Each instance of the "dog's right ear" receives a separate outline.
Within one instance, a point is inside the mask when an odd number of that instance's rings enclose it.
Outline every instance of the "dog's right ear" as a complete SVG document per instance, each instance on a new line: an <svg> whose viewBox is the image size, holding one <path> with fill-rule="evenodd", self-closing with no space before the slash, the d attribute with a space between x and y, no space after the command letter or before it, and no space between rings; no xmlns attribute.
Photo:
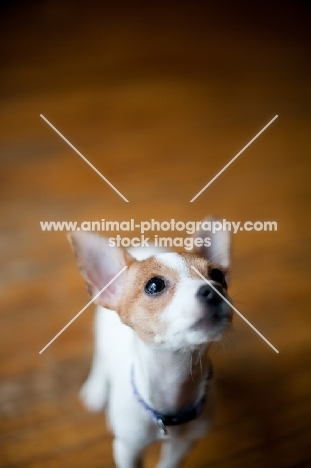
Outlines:
<svg viewBox="0 0 311 468"><path fill-rule="evenodd" d="M203 245L198 248L194 248L194 251L211 262L221 266L227 270L226 279L227 283L229 282L231 258L231 246L232 236L230 231L221 229L222 224L222 220L212 217L207 217L202 222L211 229L202 229L193 236L196 238L204 238L209 237L211 241L211 245L207 247Z"/></svg>
<svg viewBox="0 0 311 468"><path fill-rule="evenodd" d="M69 234L68 238L75 254L79 269L88 286L88 291L92 298L97 294L126 266L131 262L132 258L125 250L109 246L109 240L94 233L76 231ZM96 299L95 303L115 310L119 296L125 281L126 271L116 278Z"/></svg>

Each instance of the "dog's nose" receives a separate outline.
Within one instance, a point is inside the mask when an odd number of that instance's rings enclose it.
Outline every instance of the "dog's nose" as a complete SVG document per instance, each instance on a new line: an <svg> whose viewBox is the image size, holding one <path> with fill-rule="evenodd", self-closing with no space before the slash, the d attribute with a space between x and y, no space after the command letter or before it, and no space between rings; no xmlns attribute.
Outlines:
<svg viewBox="0 0 311 468"><path fill-rule="evenodd" d="M201 286L200 287L197 292L197 296L200 301L204 303L211 303L216 304L222 301L222 299L216 291L207 284ZM213 286L222 294L222 292L221 288L217 285Z"/></svg>

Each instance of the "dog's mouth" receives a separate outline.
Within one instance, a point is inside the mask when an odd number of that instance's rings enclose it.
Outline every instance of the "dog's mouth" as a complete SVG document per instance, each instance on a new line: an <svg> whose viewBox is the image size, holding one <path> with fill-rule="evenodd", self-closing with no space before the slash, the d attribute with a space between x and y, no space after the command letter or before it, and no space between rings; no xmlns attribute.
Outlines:
<svg viewBox="0 0 311 468"><path fill-rule="evenodd" d="M207 331L209 335L211 334L218 337L224 333L228 328L232 321L232 310L230 306L221 300L218 304L213 304L205 305L202 309L202 314L200 318L194 322L190 329L193 331Z"/></svg>
<svg viewBox="0 0 311 468"><path fill-rule="evenodd" d="M196 298L201 311L199 319L194 324L194 328L208 327L210 329L227 327L231 321L232 315L232 309L230 305L230 299L228 298L226 293L221 285L217 283L212 284L204 284L200 286L196 294Z"/></svg>

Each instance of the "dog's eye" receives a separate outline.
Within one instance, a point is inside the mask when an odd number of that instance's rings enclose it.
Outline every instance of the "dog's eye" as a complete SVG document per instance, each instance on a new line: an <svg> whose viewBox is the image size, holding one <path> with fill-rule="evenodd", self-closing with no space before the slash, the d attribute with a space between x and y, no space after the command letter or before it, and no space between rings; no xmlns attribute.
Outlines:
<svg viewBox="0 0 311 468"><path fill-rule="evenodd" d="M145 288L145 292L149 295L153 295L157 294L161 292L165 289L166 285L166 284L163 278L159 277L153 277L146 283Z"/></svg>
<svg viewBox="0 0 311 468"><path fill-rule="evenodd" d="M212 268L209 273L210 278L214 281L219 283L225 287L227 287L227 286L224 275L222 271L216 268Z"/></svg>

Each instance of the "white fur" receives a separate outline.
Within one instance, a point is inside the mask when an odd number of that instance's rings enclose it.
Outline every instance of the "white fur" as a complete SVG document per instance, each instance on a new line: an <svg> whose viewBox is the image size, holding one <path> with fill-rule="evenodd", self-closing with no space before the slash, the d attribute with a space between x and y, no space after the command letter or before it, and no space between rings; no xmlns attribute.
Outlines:
<svg viewBox="0 0 311 468"><path fill-rule="evenodd" d="M167 253L163 253L155 254L155 258L161 261L162 263L175 270L180 274L180 276L186 277L190 277L188 270L185 263L182 258L178 253L174 252L170 252L169 254L166 252Z"/></svg>
<svg viewBox="0 0 311 468"><path fill-rule="evenodd" d="M214 327L210 330L203 327L195 327L195 324L200 321L205 313L204 308L197 302L196 293L200 287L206 283L202 280L186 279L181 280L178 285L177 290L172 300L161 316L161 320L165 323L165 335L163 335L162 342L174 342L174 348L179 349L188 346L195 346L200 343L202 344L220 339L221 335L221 331ZM228 307L225 303L223 307Z"/></svg>
<svg viewBox="0 0 311 468"><path fill-rule="evenodd" d="M163 439L161 459L156 468L177 468L194 442L208 431L213 416L214 396L213 386L209 384L207 399L203 412L199 418L185 424L168 428L168 434L163 436L149 414L137 401L132 389L130 379L131 367L134 366L136 385L141 396L151 407L162 413L176 413L200 400L205 390L208 365L205 351L211 341L219 339L223 330L217 328L210 330L205 326L196 326L204 317L204 310L197 297L198 288L205 283L203 280L190 278L189 267L178 253L163 254L154 249L149 250L145 249L131 249L131 254L140 260L146 259L150 255L156 255L156 260L177 273L178 279L174 294L164 310L159 310L159 330L152 343L145 342L128 326L122 323L117 313L102 307L97 307L95 323L95 350L91 372L81 391L81 397L90 410L97 411L105 408L109 424L115 438L113 448L116 465L120 468L141 468L142 453L147 446L159 439ZM91 239L73 233L72 241L83 263L88 263L87 256L84 252L79 254L86 244L90 256L95 255L97 272L103 270L97 251L90 249ZM92 275L87 272L92 266L79 265L87 279ZM95 244L101 244L100 240L96 237ZM222 252L225 257L229 252Z"/></svg>

